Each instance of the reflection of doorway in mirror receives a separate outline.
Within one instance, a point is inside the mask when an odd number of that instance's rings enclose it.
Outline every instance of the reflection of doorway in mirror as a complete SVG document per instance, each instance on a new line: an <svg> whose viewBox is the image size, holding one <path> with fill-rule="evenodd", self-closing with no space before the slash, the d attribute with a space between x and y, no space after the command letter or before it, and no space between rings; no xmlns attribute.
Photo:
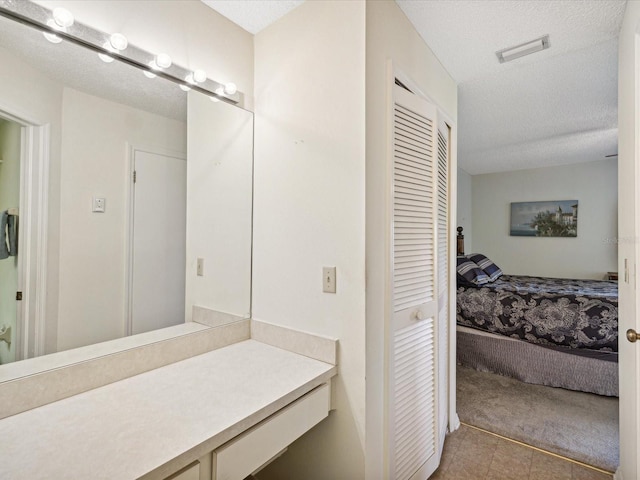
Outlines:
<svg viewBox="0 0 640 480"><path fill-rule="evenodd" d="M0 117L0 364L16 361L16 348L15 333L17 329L18 313L16 295L18 290L19 272L17 226L20 197L20 170L21 126L17 123Z"/></svg>
<svg viewBox="0 0 640 480"><path fill-rule="evenodd" d="M136 334L184 323L185 299L185 272L186 184L187 164L184 156L133 149L134 166L132 239L130 285L129 334Z"/></svg>

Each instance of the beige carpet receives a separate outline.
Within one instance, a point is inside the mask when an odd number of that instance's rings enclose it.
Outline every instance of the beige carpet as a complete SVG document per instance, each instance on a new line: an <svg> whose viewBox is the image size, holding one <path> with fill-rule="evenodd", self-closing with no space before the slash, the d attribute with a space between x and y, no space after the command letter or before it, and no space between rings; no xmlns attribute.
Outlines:
<svg viewBox="0 0 640 480"><path fill-rule="evenodd" d="M619 454L618 431L618 399L614 398L544 386L527 384L516 380L488 373L479 372L467 367L457 366L457 410L461 421L527 444L612 472L617 469Z"/></svg>

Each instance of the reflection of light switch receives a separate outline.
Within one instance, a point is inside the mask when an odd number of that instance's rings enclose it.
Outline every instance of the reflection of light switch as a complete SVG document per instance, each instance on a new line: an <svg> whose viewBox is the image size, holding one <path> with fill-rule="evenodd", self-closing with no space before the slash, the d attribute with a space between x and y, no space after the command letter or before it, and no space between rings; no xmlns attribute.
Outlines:
<svg viewBox="0 0 640 480"><path fill-rule="evenodd" d="M106 212L105 211L106 199L104 198L100 198L94 197L93 200L93 212L102 213Z"/></svg>
<svg viewBox="0 0 640 480"><path fill-rule="evenodd" d="M197 276L203 276L204 266L204 259L202 258L198 258L197 261Z"/></svg>

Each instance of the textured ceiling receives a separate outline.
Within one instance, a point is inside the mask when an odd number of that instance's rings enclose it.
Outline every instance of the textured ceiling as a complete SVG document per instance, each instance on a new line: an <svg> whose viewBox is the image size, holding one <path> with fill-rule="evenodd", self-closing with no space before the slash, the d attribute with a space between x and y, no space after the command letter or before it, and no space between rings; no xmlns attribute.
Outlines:
<svg viewBox="0 0 640 480"><path fill-rule="evenodd" d="M206 4L249 32L255 34L277 20L302 3L305 0L201 0Z"/></svg>
<svg viewBox="0 0 640 480"><path fill-rule="evenodd" d="M461 84L473 79L491 74L497 74L526 65L604 42L618 35L626 2L622 0L433 0L426 1L397 0L398 4L451 75ZM496 51L540 37L546 34L550 35L551 49L504 64L499 63L495 55Z"/></svg>
<svg viewBox="0 0 640 480"><path fill-rule="evenodd" d="M486 173L600 160L617 151L617 38L626 4L626 0L395 0L459 86L458 137L458 162L463 169L472 174ZM208 5L252 33L256 33L302 2L298 1L203 0ZM546 35L550 36L550 49L502 65L498 61L494 52Z"/></svg>
<svg viewBox="0 0 640 480"><path fill-rule="evenodd" d="M520 1L434 0L426 1L396 0L399 5L424 39L459 85L458 134L458 164L469 173L477 174L600 160L606 155L617 153L617 40L626 2L622 0L534 0ZM549 33L551 48L504 64L498 62L495 52L539 37Z"/></svg>

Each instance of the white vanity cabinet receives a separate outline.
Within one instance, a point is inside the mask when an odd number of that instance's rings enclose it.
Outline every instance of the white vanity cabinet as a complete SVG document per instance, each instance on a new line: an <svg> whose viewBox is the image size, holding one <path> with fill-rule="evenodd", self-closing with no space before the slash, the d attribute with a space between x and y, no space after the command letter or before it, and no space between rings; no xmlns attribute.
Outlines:
<svg viewBox="0 0 640 480"><path fill-rule="evenodd" d="M201 480L201 476L202 470L200 461L193 464L170 476L165 480Z"/></svg>
<svg viewBox="0 0 640 480"><path fill-rule="evenodd" d="M242 480L259 470L285 451L288 446L328 416L330 408L330 385L326 383L318 387L218 448L195 463L166 478L165 480Z"/></svg>
<svg viewBox="0 0 640 480"><path fill-rule="evenodd" d="M260 469L281 453L285 448L329 415L330 403L330 389L329 384L323 384L252 428L217 449L213 453L213 471L212 480L241 480Z"/></svg>

